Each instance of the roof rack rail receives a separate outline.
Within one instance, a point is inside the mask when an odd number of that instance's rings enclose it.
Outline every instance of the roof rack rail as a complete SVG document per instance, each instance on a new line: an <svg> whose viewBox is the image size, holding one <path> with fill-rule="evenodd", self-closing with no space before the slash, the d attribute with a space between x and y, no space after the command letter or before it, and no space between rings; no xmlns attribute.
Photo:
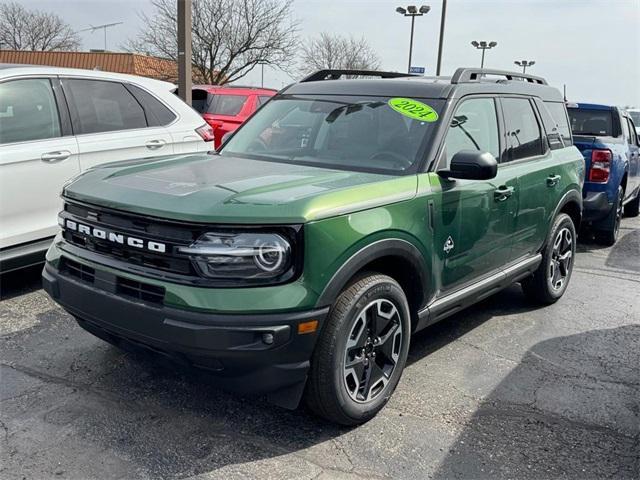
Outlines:
<svg viewBox="0 0 640 480"><path fill-rule="evenodd" d="M368 70L334 69L324 69L315 72L300 80L300 83L313 81L334 80L340 79L343 75L366 76L385 78L393 78L410 77L416 75L405 73Z"/></svg>
<svg viewBox="0 0 640 480"><path fill-rule="evenodd" d="M528 74L508 71L476 68L458 68L455 72L451 79L451 84L466 83L482 80L480 79L486 75L504 76L507 80L512 80L516 79L527 82L542 85L547 85L547 82L544 78Z"/></svg>

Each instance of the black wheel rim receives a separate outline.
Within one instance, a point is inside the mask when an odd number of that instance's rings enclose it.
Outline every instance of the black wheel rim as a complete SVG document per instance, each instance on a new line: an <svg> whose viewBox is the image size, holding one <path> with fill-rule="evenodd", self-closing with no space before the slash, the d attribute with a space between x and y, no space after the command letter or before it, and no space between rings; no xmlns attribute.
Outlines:
<svg viewBox="0 0 640 480"><path fill-rule="evenodd" d="M345 387L351 399L359 403L369 402L379 397L386 389L395 370L401 351L403 334L400 310L392 301L385 299L379 299L371 302L358 314L350 329L344 353L343 366L343 378Z"/></svg>
<svg viewBox="0 0 640 480"><path fill-rule="evenodd" d="M573 257L574 245L572 232L564 226L558 233L554 239L548 273L548 277L552 288L556 291L560 290L564 287L571 272Z"/></svg>

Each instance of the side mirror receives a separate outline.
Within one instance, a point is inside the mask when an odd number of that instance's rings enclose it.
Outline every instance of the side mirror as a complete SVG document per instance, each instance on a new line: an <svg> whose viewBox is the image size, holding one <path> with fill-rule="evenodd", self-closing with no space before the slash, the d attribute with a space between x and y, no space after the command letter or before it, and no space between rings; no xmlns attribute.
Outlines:
<svg viewBox="0 0 640 480"><path fill-rule="evenodd" d="M455 154L451 161L449 170L441 170L437 172L440 176L447 178L482 180L486 180L494 178L497 174L498 163L494 156L490 153L473 150L462 150Z"/></svg>

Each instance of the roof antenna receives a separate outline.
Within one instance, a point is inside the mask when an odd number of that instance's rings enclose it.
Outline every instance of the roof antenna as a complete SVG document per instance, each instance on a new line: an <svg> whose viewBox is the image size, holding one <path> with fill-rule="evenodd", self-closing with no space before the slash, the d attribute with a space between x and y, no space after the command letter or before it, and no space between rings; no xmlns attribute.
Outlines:
<svg viewBox="0 0 640 480"><path fill-rule="evenodd" d="M563 84L563 93L564 101L566 104L567 100L566 89L566 84Z"/></svg>

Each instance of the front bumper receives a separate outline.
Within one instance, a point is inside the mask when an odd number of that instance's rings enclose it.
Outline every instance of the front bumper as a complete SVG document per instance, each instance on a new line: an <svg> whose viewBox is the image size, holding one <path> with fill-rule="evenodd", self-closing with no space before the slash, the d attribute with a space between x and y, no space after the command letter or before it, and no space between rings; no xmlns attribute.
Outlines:
<svg viewBox="0 0 640 480"><path fill-rule="evenodd" d="M614 204L609 202L606 192L587 192L583 200L583 221L590 222L598 221L604 219L610 212Z"/></svg>
<svg viewBox="0 0 640 480"><path fill-rule="evenodd" d="M302 312L261 314L227 314L190 311L129 298L118 294L113 287L116 275L98 270L92 283L70 276L47 262L43 271L43 287L51 297L77 319L80 326L99 337L116 344L121 342L160 353L180 362L213 371L223 387L243 393L260 394L282 392L271 396L273 401L284 406L295 407L302 392L309 367L309 361L328 308ZM312 320L318 320L318 327L314 333L298 334L298 324Z"/></svg>

